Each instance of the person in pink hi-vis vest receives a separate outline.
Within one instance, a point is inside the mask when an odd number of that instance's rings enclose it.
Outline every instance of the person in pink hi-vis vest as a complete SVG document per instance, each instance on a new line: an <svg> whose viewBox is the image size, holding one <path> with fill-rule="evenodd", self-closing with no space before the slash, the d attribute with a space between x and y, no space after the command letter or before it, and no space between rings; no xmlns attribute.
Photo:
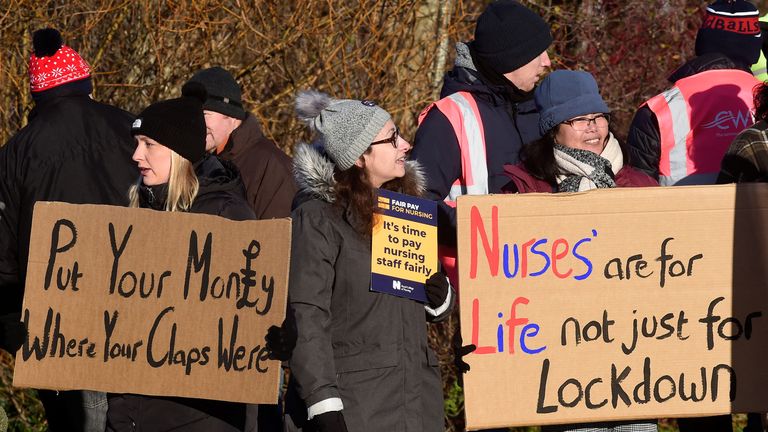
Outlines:
<svg viewBox="0 0 768 432"><path fill-rule="evenodd" d="M638 110L631 124L627 141L630 151L630 163L659 181L661 185L713 184L719 171L721 161L729 145L738 133L753 123L753 89L760 82L750 73L750 66L758 60L762 44L762 36L758 20L760 15L754 5L745 0L720 0L707 7L705 16L696 38L696 57L677 69L668 79L675 85L646 101Z"/></svg>

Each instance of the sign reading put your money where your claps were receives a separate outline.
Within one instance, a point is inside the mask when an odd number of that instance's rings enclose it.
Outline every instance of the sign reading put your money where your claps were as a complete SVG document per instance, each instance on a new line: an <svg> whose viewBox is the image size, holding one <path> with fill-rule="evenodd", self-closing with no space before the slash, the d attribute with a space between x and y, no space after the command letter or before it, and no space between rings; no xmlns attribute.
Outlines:
<svg viewBox="0 0 768 432"><path fill-rule="evenodd" d="M477 344L477 350L464 358L472 367L464 378L467 427L472 430L506 426L560 424L631 419L678 417L768 411L768 372L764 364L768 342L768 184L596 190L585 193L469 196L458 199L458 241L462 337L465 344Z"/></svg>
<svg viewBox="0 0 768 432"><path fill-rule="evenodd" d="M292 224L289 219L237 222L210 215L163 212L107 206L38 202L35 207L22 318L30 331L26 342L16 355L14 386L56 389L87 389L118 393L190 397L252 403L273 403L278 398L280 362L268 359L263 339L269 326L281 324L285 314Z"/></svg>

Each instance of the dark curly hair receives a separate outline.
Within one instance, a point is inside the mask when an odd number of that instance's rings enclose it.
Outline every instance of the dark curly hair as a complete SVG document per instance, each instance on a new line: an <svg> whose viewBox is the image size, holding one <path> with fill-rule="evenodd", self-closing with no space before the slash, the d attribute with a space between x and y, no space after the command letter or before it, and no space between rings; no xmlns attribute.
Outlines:
<svg viewBox="0 0 768 432"><path fill-rule="evenodd" d="M755 111L755 120L758 121L764 120L768 120L768 86L766 83L762 83L755 86L753 92Z"/></svg>
<svg viewBox="0 0 768 432"><path fill-rule="evenodd" d="M349 169L342 171L335 169L335 176L336 182L334 189L336 196L335 204L343 210L350 209L353 217L349 221L358 233L365 237L370 237L375 220L375 215L378 211L376 191L366 176L364 168L354 165ZM408 169L403 178L396 178L383 184L380 188L409 195L417 196L421 194L419 187L409 176ZM365 153L370 153L370 147Z"/></svg>
<svg viewBox="0 0 768 432"><path fill-rule="evenodd" d="M520 160L527 171L535 178L545 181L554 187L557 185L557 177L559 170L554 155L555 137L563 123L556 126L541 138L528 144L524 145L520 151ZM622 152L625 165L629 165L629 161L628 152L623 142L619 141ZM612 127L609 127L609 131L616 137Z"/></svg>

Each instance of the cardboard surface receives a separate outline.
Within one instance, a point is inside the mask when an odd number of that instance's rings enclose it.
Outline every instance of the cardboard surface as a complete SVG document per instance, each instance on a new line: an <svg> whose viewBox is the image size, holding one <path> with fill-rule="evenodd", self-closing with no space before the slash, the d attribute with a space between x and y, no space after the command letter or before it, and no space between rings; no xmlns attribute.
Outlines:
<svg viewBox="0 0 768 432"><path fill-rule="evenodd" d="M768 370L764 363L768 346L768 184L747 185L598 190L585 193L467 196L458 199L458 239L462 335L465 344L477 343L477 351L465 357L472 370L464 376L467 429L523 425L538 425L626 419L697 416L735 412L768 412Z"/></svg>
<svg viewBox="0 0 768 432"><path fill-rule="evenodd" d="M277 400L280 366L278 361L267 360L263 346L267 327L280 324L285 315L291 235L291 219L237 222L214 216L105 206L40 202L35 205L23 317L28 322L29 340L16 355L14 386L56 389L87 389L121 393L190 397L254 403L273 403Z"/></svg>
<svg viewBox="0 0 768 432"><path fill-rule="evenodd" d="M433 201L380 189L377 197L380 214L372 230L371 283L371 290L416 300L426 303L425 282L438 269L437 240L437 204Z"/></svg>

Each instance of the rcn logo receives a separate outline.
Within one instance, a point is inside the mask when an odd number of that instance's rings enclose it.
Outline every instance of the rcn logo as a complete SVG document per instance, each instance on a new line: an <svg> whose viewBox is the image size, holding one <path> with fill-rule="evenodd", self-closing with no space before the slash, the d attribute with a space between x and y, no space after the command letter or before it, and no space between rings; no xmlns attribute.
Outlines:
<svg viewBox="0 0 768 432"><path fill-rule="evenodd" d="M392 288L396 290L401 290L401 281L397 280L393 280L392 283Z"/></svg>
<svg viewBox="0 0 768 432"><path fill-rule="evenodd" d="M711 121L702 125L702 127L706 129L717 128L723 130L727 130L733 128L740 130L744 129L748 126L753 123L753 119L749 111L737 111L735 116L732 111L728 110L729 111L721 111L715 116L714 120Z"/></svg>

